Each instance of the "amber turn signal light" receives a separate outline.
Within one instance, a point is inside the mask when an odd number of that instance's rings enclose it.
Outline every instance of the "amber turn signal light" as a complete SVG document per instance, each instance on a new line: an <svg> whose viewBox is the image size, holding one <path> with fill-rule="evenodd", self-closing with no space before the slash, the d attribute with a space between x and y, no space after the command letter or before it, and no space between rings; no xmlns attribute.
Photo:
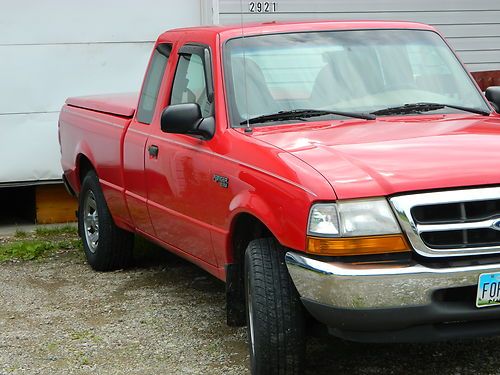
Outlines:
<svg viewBox="0 0 500 375"><path fill-rule="evenodd" d="M402 234L394 235L381 235L373 236L334 238L307 237L307 246L306 251L311 254L331 256L351 256L377 254L405 252L409 252L410 248Z"/></svg>

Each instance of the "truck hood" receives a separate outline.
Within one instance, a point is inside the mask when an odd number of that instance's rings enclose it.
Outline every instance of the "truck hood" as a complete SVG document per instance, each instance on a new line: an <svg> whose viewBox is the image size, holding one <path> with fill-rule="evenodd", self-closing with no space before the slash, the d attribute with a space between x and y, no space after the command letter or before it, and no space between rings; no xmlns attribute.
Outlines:
<svg viewBox="0 0 500 375"><path fill-rule="evenodd" d="M500 115L492 115L488 117L476 115L431 115L425 116L380 118L374 121L357 120L341 121L330 123L323 122L255 128L254 136L294 155L314 168L325 177L332 186L338 198L343 199L389 195L401 192L441 188L495 184L500 184Z"/></svg>

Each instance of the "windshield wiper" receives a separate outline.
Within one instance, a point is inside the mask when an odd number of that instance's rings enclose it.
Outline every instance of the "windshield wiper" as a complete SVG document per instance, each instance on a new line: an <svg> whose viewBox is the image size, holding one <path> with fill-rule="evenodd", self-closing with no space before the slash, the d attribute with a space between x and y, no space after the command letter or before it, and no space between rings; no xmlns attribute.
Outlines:
<svg viewBox="0 0 500 375"><path fill-rule="evenodd" d="M277 121L293 120L295 119L300 120L311 117L329 115L336 115L348 117L364 119L368 120L372 120L376 118L373 114L363 113L348 112L338 111L322 110L310 109L297 109L293 110L285 111L280 111L276 113L258 116L244 121L240 122L240 125L253 124L266 122Z"/></svg>
<svg viewBox="0 0 500 375"><path fill-rule="evenodd" d="M446 107L464 111L483 115L488 116L490 113L487 111L480 109L447 104L435 103L421 102L419 103L405 104L401 106L391 107L371 112L371 114L376 115L408 114L413 113L418 113L432 111L445 108Z"/></svg>

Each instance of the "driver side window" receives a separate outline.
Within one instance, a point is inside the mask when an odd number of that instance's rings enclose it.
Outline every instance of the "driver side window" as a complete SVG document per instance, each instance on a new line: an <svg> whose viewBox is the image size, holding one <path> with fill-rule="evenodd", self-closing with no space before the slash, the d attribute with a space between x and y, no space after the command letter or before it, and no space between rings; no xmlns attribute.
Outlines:
<svg viewBox="0 0 500 375"><path fill-rule="evenodd" d="M202 58L196 54L180 54L176 70L172 91L170 104L197 103L199 104L203 117L208 117L212 115L212 106L208 99L207 94L206 80L204 64Z"/></svg>

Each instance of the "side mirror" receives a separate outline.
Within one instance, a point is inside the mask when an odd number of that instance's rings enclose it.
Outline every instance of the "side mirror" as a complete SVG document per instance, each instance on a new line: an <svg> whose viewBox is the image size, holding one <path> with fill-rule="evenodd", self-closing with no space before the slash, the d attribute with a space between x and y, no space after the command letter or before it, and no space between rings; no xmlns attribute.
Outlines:
<svg viewBox="0 0 500 375"><path fill-rule="evenodd" d="M485 93L486 97L488 100L492 105L498 114L499 112L500 114L500 86L491 86L486 89Z"/></svg>
<svg viewBox="0 0 500 375"><path fill-rule="evenodd" d="M161 130L167 133L184 134L202 137L204 139L211 139L215 132L215 123L213 117L203 118L200 107L197 103L186 103L182 104L176 104L166 107L161 114Z"/></svg>

